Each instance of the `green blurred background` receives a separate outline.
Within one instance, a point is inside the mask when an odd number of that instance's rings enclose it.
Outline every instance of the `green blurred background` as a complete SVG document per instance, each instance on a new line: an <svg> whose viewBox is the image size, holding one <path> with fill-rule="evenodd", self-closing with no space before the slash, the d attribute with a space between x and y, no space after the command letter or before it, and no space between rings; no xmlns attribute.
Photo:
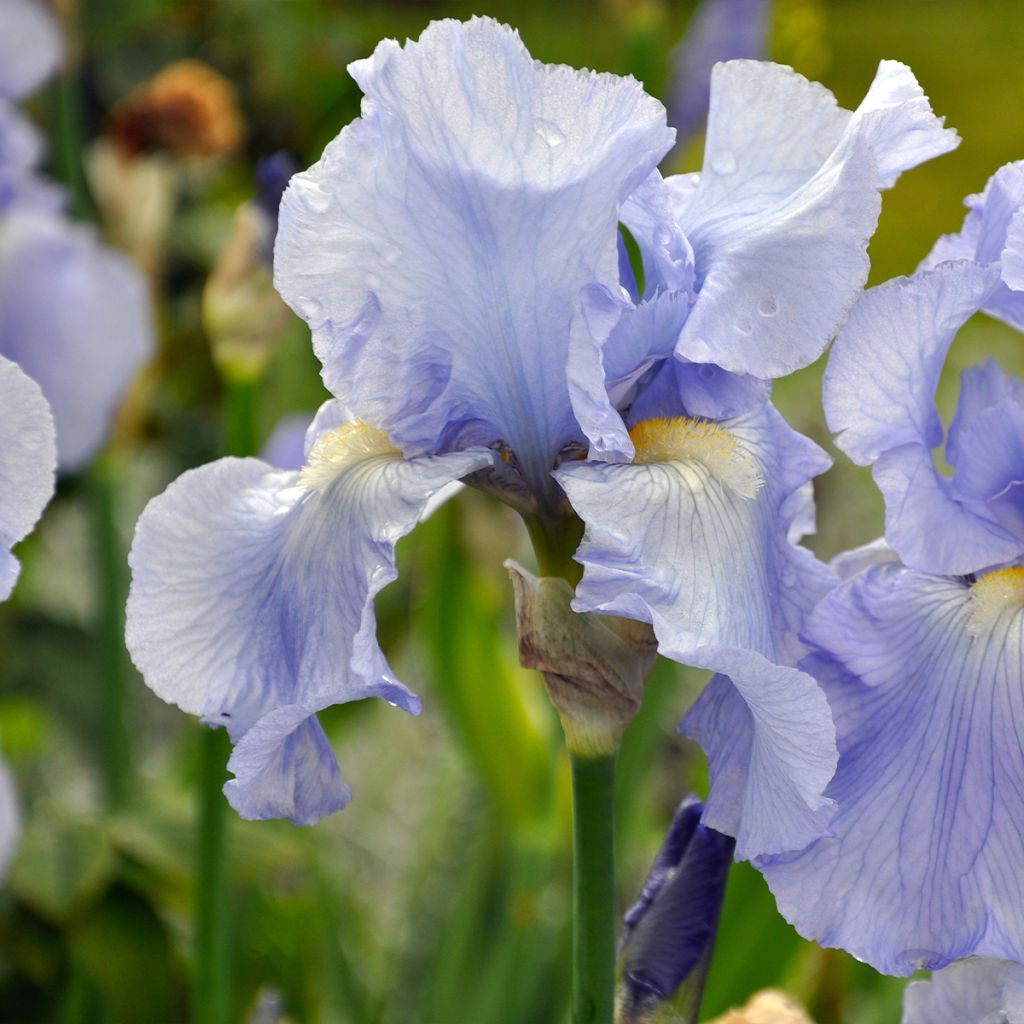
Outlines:
<svg viewBox="0 0 1024 1024"><path fill-rule="evenodd" d="M110 643L110 556L120 565L140 508L181 471L223 454L222 391L203 330L200 295L240 203L252 197L255 159L285 148L305 167L358 111L359 94L344 67L386 37L416 36L431 18L489 13L516 26L537 59L636 75L659 97L668 83L669 55L693 10L689 3L330 3L308 0L66 0L61 11L72 37L70 73L29 104L31 114L54 138L54 173L61 174L99 133L115 103L174 59L198 57L234 83L248 128L243 149L183 179L157 289L161 354L135 423L89 475L64 480L38 531L20 549L26 569L14 599L0 610L0 734L19 786L27 831L0 897L0 1021L187 1021L193 878L195 722L159 701L130 674L131 785L111 810L103 778L111 729L103 682L111 672L131 671ZM424 699L425 713L415 720L379 702L336 708L322 716L356 797L348 809L313 828L231 820L232 1019L257 1021L541 1024L566 1020L568 989L569 812L566 763L540 681L517 666L504 558L532 559L516 516L474 492L438 513L400 547L400 578L378 600L381 638L396 670ZM773 7L770 56L830 86L845 106L856 106L883 56L910 63L937 110L964 137L960 150L903 176L886 200L872 249L872 282L912 271L939 234L959 229L964 194L980 190L996 167L1024 154L1024 20L1019 3L781 1ZM897 1022L903 983L800 940L778 915L759 875L742 864L732 874L702 1019L710 1019L766 985L784 986L805 1002L820 1024ZM706 784L701 753L673 730L705 678L662 662L625 740L619 779L619 883L622 908L635 897L677 801ZM817 484L820 531L811 544L823 558L879 535L883 510L868 475L841 459ZM315 410L325 396L305 326L294 317L259 391L258 432L265 439L282 415ZM961 333L940 388L940 407L950 416L960 369L991 353L1012 373L1023 370L1019 335L980 316ZM777 402L795 427L829 447L820 406L821 363L777 385ZM104 543L96 516L96 491L113 497L117 532ZM699 139L674 170L699 168Z"/></svg>

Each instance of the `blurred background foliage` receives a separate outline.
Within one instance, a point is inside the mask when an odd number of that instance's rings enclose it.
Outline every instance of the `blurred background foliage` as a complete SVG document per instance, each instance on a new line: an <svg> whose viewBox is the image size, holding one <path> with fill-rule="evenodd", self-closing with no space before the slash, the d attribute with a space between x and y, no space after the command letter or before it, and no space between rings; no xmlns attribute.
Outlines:
<svg viewBox="0 0 1024 1024"><path fill-rule="evenodd" d="M28 110L52 138L53 174L66 180L121 98L175 59L206 61L235 85L246 124L245 143L235 154L184 173L154 287L160 334L158 363L131 397L116 440L93 473L64 480L38 531L20 548L26 571L14 599L0 609L0 717L3 751L17 777L27 830L0 896L0 1017L5 1021L186 1021L192 915L196 725L130 677L130 720L112 723L103 696L105 675L131 669L113 647L104 558L121 566L143 503L182 471L224 453L223 394L203 330L200 296L240 203L252 198L255 160L284 148L305 167L358 111L359 92L343 69L385 37L416 36L431 18L487 13L516 25L536 58L637 75L656 96L667 89L670 50L682 34L694 5L663 0L353 3L317 0L59 0L71 48L67 74L31 102ZM567 766L540 680L518 667L503 559L533 560L516 516L475 492L442 509L399 548L400 578L377 601L381 638L397 670L426 700L418 721L378 702L333 709L322 716L356 797L348 809L310 830L283 823L230 822L232 1019L254 1021L542 1024L565 1021L568 1001L569 816ZM872 253L874 282L912 271L939 234L959 228L962 198L1024 149L1024 23L1017 0L964 4L934 0L781 0L773 8L770 55L831 87L845 106L856 106L882 56L910 63L934 105L965 139L959 151L905 175L887 197ZM707 1020L767 985L783 986L803 1000L821 1024L898 1021L902 987L841 953L805 944L779 916L759 875L740 864L731 877L703 1013ZM662 661L652 677L644 709L626 733L619 779L619 883L622 908L634 898L679 798L705 786L703 758L674 728L705 678ZM841 460L817 485L820 532L810 543L823 558L880 534L883 511L868 474ZM284 414L313 411L325 397L305 326L293 317L257 393L256 430L262 442ZM939 390L948 416L959 370L990 353L1010 372L1022 372L1019 335L980 316L961 333ZM795 427L829 447L820 406L821 363L777 385L777 402ZM124 725L132 771L126 793L111 802L103 781L110 737ZM96 489L113 501L116 534L96 536ZM672 170L699 167L699 138Z"/></svg>

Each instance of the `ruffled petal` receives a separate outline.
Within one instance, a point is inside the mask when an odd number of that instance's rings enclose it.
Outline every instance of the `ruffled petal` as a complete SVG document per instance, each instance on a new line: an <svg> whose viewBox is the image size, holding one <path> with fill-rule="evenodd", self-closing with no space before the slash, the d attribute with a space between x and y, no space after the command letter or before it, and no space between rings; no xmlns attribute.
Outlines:
<svg viewBox="0 0 1024 1024"><path fill-rule="evenodd" d="M712 69L717 63L739 59L763 59L767 48L767 35L771 6L768 0L703 0L693 15L684 37L671 54L672 78L668 99L669 123L677 130L677 149L681 148L703 129L708 112Z"/></svg>
<svg viewBox="0 0 1024 1024"><path fill-rule="evenodd" d="M35 92L55 71L62 57L62 43L59 28L55 18L45 6L35 0L0 0L0 24L4 25L0 37L0 99L17 99Z"/></svg>
<svg viewBox="0 0 1024 1024"><path fill-rule="evenodd" d="M999 578L968 585L890 565L874 567L832 592L812 614L805 636L824 652L809 668L826 689L835 719L840 753L839 767L827 794L838 804L829 834L797 854L766 858L761 867L784 915L805 935L827 946L843 947L884 973L907 975L922 967L936 969L967 955L1020 959L1024 953L1024 887L1018 867L1024 862L1024 690L1024 611L1020 586L1006 597Z"/></svg>
<svg viewBox="0 0 1024 1024"><path fill-rule="evenodd" d="M769 801L737 837L739 855L749 857L768 849L790 849L815 834L828 803L820 797L836 760L829 713L823 695L814 700L814 681L790 666L806 651L798 636L807 610L833 585L833 575L806 550L791 543L790 529L797 519L805 527L806 481L826 468L829 460L816 446L791 430L769 404L718 426L729 435L716 435L704 457L630 465L589 462L562 466L555 474L587 528L576 558L586 567L573 607L652 622L662 653L682 662L727 673L749 702L756 728L751 732L750 777L742 787L752 802ZM723 796L713 791L708 808L732 805L709 825L736 835L741 814L731 792ZM793 825L788 802L778 800L785 785L807 812L802 824ZM793 736L787 735L782 723L797 691L808 716L792 719ZM805 751L799 763L788 756L796 748Z"/></svg>
<svg viewBox="0 0 1024 1024"><path fill-rule="evenodd" d="M999 283L996 271L970 262L945 263L933 272L891 280L866 292L836 340L825 372L823 395L827 422L836 435L836 444L861 466L874 462L883 451L913 442L934 449L943 439L943 428L933 398L949 348L959 328L978 310Z"/></svg>
<svg viewBox="0 0 1024 1024"><path fill-rule="evenodd" d="M76 226L51 212L19 208L8 212L0 224L0 352L20 365L40 385L53 410L61 470L74 470L84 465L103 443L115 412L131 380L153 351L153 330L144 280L125 257L98 242L91 230Z"/></svg>
<svg viewBox="0 0 1024 1024"><path fill-rule="evenodd" d="M960 233L941 237L918 269L929 269L944 261L954 259L968 259L996 268L1003 283L985 300L984 311L1020 329L1024 329L1024 276L1022 272L1021 246L1024 236L1024 160L1002 166L991 178L982 193L968 196L965 202L969 209Z"/></svg>
<svg viewBox="0 0 1024 1024"><path fill-rule="evenodd" d="M257 460L226 459L187 473L148 506L139 521L130 558L133 576L128 606L127 646L149 686L162 698L229 730L236 745L230 766L236 777L225 790L233 805L246 817L287 817L299 823L312 822L344 805L348 796L331 751L312 716L329 705L376 695L415 714L420 701L395 679L376 641L373 599L396 575L394 545L418 520L430 496L451 481L489 463L490 453L468 452L406 460L372 428L358 427L322 439L301 474L277 471Z"/></svg>
<svg viewBox="0 0 1024 1024"><path fill-rule="evenodd" d="M969 428L975 417L984 410L1008 399L1024 406L1024 380L1006 375L995 361L990 358L984 363L964 370L961 375L961 386L956 413L949 429L945 453L947 462L954 467L958 465L960 453L960 434Z"/></svg>
<svg viewBox="0 0 1024 1024"><path fill-rule="evenodd" d="M958 500L951 492L951 480L938 474L930 451L918 444L907 444L882 454L873 468L873 477L885 500L885 535L889 543L907 565L920 571L946 575L965 575L1014 560L1024 554L1024 538L1016 537L996 521L982 505L970 506Z"/></svg>
<svg viewBox="0 0 1024 1024"><path fill-rule="evenodd" d="M781 66L739 61L715 67L704 164L698 184L679 211L680 224L694 247L699 295L680 339L679 355L761 377L779 377L816 359L850 311L868 274L866 247L877 222L880 189L891 183L900 171L955 145L955 136L941 129L908 68L885 61L863 104L853 113L839 108L830 92Z"/></svg>
<svg viewBox="0 0 1024 1024"><path fill-rule="evenodd" d="M1008 961L983 958L970 958L935 973L930 980L915 981L908 984L904 992L902 1024L1024 1024L1024 966Z"/></svg>
<svg viewBox="0 0 1024 1024"><path fill-rule="evenodd" d="M529 482L542 495L549 486L548 474L564 444L584 437L569 401L570 382L608 413L598 351L621 311L602 306L601 295L620 295L616 227L621 201L648 176L672 141L661 106L633 81L534 62L514 31L487 19L433 22L416 43L382 42L372 57L349 68L364 92L363 116L343 131L312 169L293 178L282 204L275 256L276 282L285 299L310 323L328 387L357 414L386 428L407 453L500 441L510 446Z"/></svg>
<svg viewBox="0 0 1024 1024"><path fill-rule="evenodd" d="M19 574L19 566L10 549L31 531L53 493L55 482L56 454L53 419L46 401L39 387L14 364L0 356L0 601L9 597Z"/></svg>

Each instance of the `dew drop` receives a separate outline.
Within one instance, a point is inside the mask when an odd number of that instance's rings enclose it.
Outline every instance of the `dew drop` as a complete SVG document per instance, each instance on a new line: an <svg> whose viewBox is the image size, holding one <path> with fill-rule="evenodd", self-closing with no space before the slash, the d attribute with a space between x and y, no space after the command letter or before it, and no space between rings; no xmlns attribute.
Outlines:
<svg viewBox="0 0 1024 1024"><path fill-rule="evenodd" d="M297 176L293 181L305 206L312 212L318 214L326 213L332 204L331 196L325 192L313 181Z"/></svg>
<svg viewBox="0 0 1024 1024"><path fill-rule="evenodd" d="M387 243L379 249L378 256L382 264L386 266L391 266L398 262L402 254L401 249L394 245Z"/></svg>
<svg viewBox="0 0 1024 1024"><path fill-rule="evenodd" d="M748 336L753 333L753 326L752 321L746 318L743 318L735 323L734 327L736 331L743 335Z"/></svg>
<svg viewBox="0 0 1024 1024"><path fill-rule="evenodd" d="M779 312L779 307L775 297L770 295L763 298L758 305L758 311L760 315L767 318L774 317Z"/></svg>
<svg viewBox="0 0 1024 1024"><path fill-rule="evenodd" d="M562 144L565 140L565 134L555 125L546 121L538 121L535 127L535 131L546 144L553 148Z"/></svg>
<svg viewBox="0 0 1024 1024"><path fill-rule="evenodd" d="M667 225L659 224L654 230L653 239L656 245L663 246L668 246L671 242L673 238L673 234L671 230Z"/></svg>
<svg viewBox="0 0 1024 1024"><path fill-rule="evenodd" d="M727 176L735 173L737 166L735 156L729 151L723 151L714 155L711 160L710 165L712 171L718 175Z"/></svg>

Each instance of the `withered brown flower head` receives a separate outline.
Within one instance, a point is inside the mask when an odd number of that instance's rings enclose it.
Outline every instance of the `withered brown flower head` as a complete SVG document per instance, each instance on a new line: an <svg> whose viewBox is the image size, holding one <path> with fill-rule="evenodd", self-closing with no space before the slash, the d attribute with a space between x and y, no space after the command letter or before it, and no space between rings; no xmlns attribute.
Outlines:
<svg viewBox="0 0 1024 1024"><path fill-rule="evenodd" d="M150 80L140 85L113 108L105 130L107 137L125 157L145 152L164 151L183 157L211 157L229 154L239 147L246 131L234 86L224 77L202 62L188 59L170 64Z"/></svg>

